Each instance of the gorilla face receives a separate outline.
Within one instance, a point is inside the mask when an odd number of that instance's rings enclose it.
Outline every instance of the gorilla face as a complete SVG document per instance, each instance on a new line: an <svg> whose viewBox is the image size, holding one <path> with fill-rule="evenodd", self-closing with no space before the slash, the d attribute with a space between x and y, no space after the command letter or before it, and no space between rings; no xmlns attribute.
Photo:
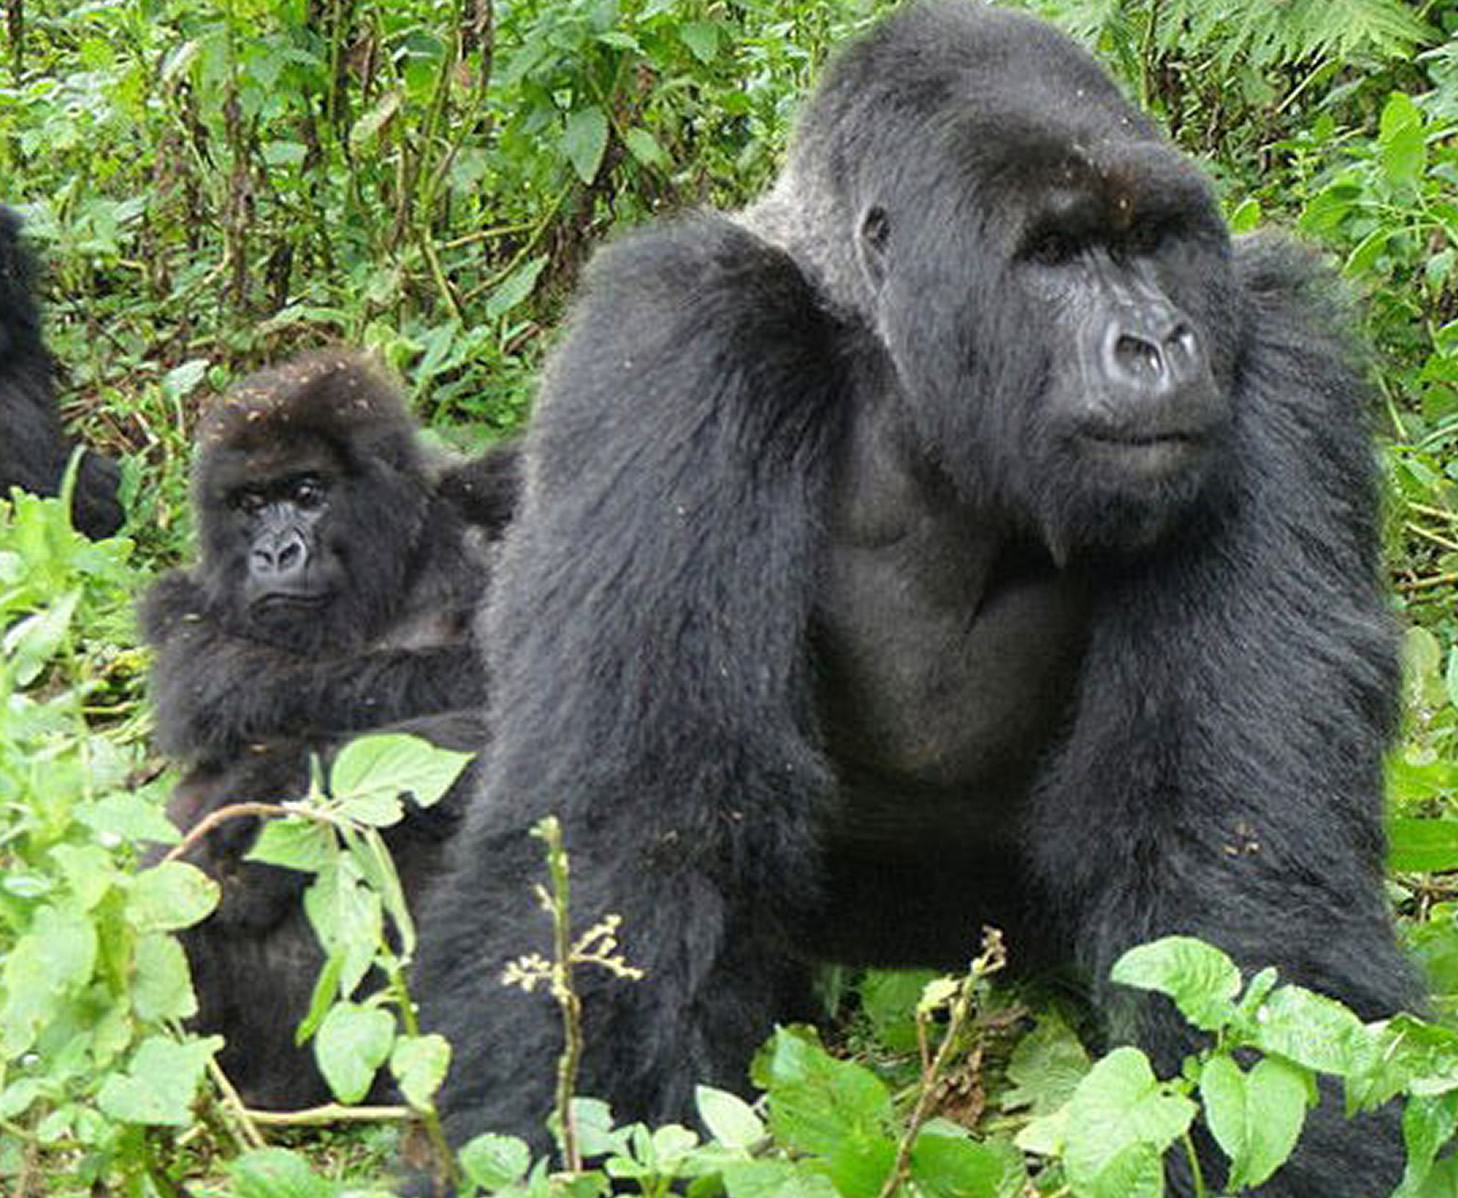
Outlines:
<svg viewBox="0 0 1458 1198"><path fill-rule="evenodd" d="M850 236L873 323L895 367L924 444L970 505L991 509L1040 534L1058 559L1081 551L1138 550L1163 536L1211 485L1228 445L1239 325L1229 239L1208 186L1102 79L1096 88L1085 78L1085 64L1059 42L1045 51L1070 58L1068 71L1035 70L1044 88L1066 86L1069 94L1028 112L1009 111L1007 79L1032 65L991 58L972 72L951 71L919 97L927 107L859 171L842 179L842 210L856 222Z"/></svg>

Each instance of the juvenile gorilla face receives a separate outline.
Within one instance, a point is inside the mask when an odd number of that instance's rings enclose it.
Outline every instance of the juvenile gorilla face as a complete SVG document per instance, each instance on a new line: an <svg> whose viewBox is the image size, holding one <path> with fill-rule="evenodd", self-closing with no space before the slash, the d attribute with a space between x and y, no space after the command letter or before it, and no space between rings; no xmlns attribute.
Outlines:
<svg viewBox="0 0 1458 1198"><path fill-rule="evenodd" d="M924 107L915 121L891 121L901 139L864 156L865 168L842 177L843 211L854 218L855 255L878 329L927 444L966 499L1040 533L1055 555L1142 548L1166 533L1217 478L1228 440L1238 327L1228 236L1206 182L1109 85L1061 42L1047 47L1017 46L914 96ZM1020 104L1018 78L1048 79L1048 53L1065 57L1078 105Z"/></svg>
<svg viewBox="0 0 1458 1198"><path fill-rule="evenodd" d="M372 640L393 614L424 534L428 492L409 420L389 391L366 376L321 356L246 381L210 415L196 472L195 497L201 525L203 579L213 602L235 632L273 645L312 654L346 651Z"/></svg>

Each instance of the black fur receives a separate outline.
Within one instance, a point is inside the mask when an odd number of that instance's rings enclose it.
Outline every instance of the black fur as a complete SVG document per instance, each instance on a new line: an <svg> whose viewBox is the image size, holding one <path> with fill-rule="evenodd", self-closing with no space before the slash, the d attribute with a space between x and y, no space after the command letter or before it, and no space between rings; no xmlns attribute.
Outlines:
<svg viewBox="0 0 1458 1198"><path fill-rule="evenodd" d="M485 680L480 656L469 643L475 607L487 580L489 546L510 514L514 450L500 450L450 469L470 472L500 494L486 527L472 526L438 489L439 467L421 454L415 425L391 386L360 359L336 353L311 355L247 379L207 415L200 429L193 490L201 545L198 563L155 582L140 608L145 635L157 652L153 683L159 745L189 767L169 810L184 831L224 804L280 801L306 789L310 754L328 755L354 733L382 729L415 731L446 747L477 749L484 739ZM192 858L219 879L225 893L218 913L185 936L201 1006L199 1026L226 1034L223 1067L248 1100L264 1107L299 1106L327 1098L322 1080L292 1044L322 959L298 900L306 878L291 871L244 861L257 827L246 820L227 823L202 843ZM438 858L461 813L463 787L428 812L414 811L388 838L408 896L416 900L438 871ZM288 494L302 476L311 488L302 541L307 560L288 587L277 572L259 578L260 546L270 534L256 494L299 516Z"/></svg>
<svg viewBox="0 0 1458 1198"><path fill-rule="evenodd" d="M527 883L543 869L529 826L549 811L563 817L577 926L620 912L625 956L647 974L634 984L586 968L582 1091L610 1098L619 1119L682 1119L697 1081L742 1089L749 1056L775 1023L800 1013L814 961L965 965L986 922L1004 928L1015 964L1081 966L1113 1038L1141 1042L1169 1069L1192 1041L1171 1008L1102 981L1126 947L1168 933L1194 933L1377 1017L1416 999L1382 893L1382 756L1395 722L1395 642L1381 587L1368 403L1324 274L1296 249L1262 239L1231 245L1208 187L1075 45L1028 17L946 0L906 7L842 55L810 103L788 165L767 199L738 217L707 214L649 229L600 254L548 376L526 443L523 506L508 536L484 626L493 683L484 791L455 844L453 874L436 890L417 982L426 1021L455 1045L442 1107L452 1140L503 1129L543 1143L560 1038L549 999L499 989L503 963L549 943ZM1351 1125L1327 1102L1266 1194L1366 1198L1396 1184L1401 1157L1395 1119L1385 1114Z"/></svg>
<svg viewBox="0 0 1458 1198"><path fill-rule="evenodd" d="M57 495L74 444L67 438L62 427L54 391L53 362L43 342L40 315L35 298L35 261L20 239L20 218L12 211L0 205L0 497L6 497L13 486L44 495ZM89 450L80 461L72 502L72 519L79 530L95 539L116 533L124 518L117 494L120 476L116 462Z"/></svg>

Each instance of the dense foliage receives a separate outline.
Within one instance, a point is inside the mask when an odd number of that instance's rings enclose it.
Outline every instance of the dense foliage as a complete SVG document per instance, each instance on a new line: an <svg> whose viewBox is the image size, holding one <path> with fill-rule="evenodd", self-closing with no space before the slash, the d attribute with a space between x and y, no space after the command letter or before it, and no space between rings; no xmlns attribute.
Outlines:
<svg viewBox="0 0 1458 1198"><path fill-rule="evenodd" d="M175 932L211 909L213 885L178 861L138 872L139 852L178 839L158 811L172 779L151 754L130 600L147 576L185 551L187 449L197 405L240 372L303 345L338 339L375 348L405 376L418 412L442 438L470 445L519 424L553 326L586 256L612 230L685 205L742 203L769 178L813 67L888 0L207 0L6 0L0 71L0 201L20 206L48 267L45 298L70 416L87 437L127 459L128 535L94 546L68 530L62 504L17 496L0 521L0 1191L28 1195L81 1192L331 1195L383 1175L393 1136L317 1130L364 1115L332 1107L287 1130L240 1108L210 1058L214 1043L182 1030L194 1000ZM1176 940L1130 954L1117 979L1170 995L1213 1046L1170 1079L1129 1048L1091 1062L1058 1002L994 984L1004 953L995 936L959 982L882 975L826 985L844 1014L833 1053L802 1031L781 1031L756 1066L764 1108L706 1089L699 1108L709 1140L681 1128L621 1128L562 1078L558 1160L533 1163L522 1144L488 1135L460 1156L467 1184L516 1193L603 1193L606 1175L646 1193L999 1195L1122 1195L1160 1193L1160 1159L1185 1152L1197 1105L1234 1168L1229 1190L1260 1184L1297 1142L1314 1075L1339 1078L1354 1108L1407 1094L1408 1198L1455 1192L1458 1037L1447 1022L1363 1026L1349 1011L1265 974L1245 980L1211 948ZM1407 724L1392 766L1394 896L1410 946L1432 977L1441 1021L1458 1009L1458 135L1458 4L1453 0L1031 0L1028 4L1087 39L1217 179L1234 226L1292 225L1328 249L1365 307L1390 475L1390 559L1408 649ZM276 825L263 851L316 875L311 914L330 955L306 1029L341 1100L365 1093L373 1066L391 1070L431 1149L430 1099L449 1049L413 1026L403 965L412 937L377 832L396 817L399 778L427 802L460 764L405 742L364 748ZM516 984L551 986L572 1033L571 973L608 967L632 982L609 929L572 927L567 863L546 827L542 897L558 921L556 957L523 964ZM405 1107L365 1113L389 1125Z"/></svg>

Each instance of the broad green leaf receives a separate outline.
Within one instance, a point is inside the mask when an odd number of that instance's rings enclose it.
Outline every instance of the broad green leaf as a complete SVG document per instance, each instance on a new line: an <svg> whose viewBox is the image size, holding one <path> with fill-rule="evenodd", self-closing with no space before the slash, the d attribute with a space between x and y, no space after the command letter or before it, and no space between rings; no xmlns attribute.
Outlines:
<svg viewBox="0 0 1458 1198"><path fill-rule="evenodd" d="M1389 867L1394 870L1418 872L1436 872L1458 869L1458 820L1395 818L1389 822Z"/></svg>
<svg viewBox="0 0 1458 1198"><path fill-rule="evenodd" d="M335 1198L341 1193L341 1185L316 1175L307 1159L298 1153L280 1148L265 1148L246 1153L231 1164L229 1171L232 1184L232 1198Z"/></svg>
<svg viewBox="0 0 1458 1198"><path fill-rule="evenodd" d="M390 1012L377 1007L367 1007L341 1001L331 1009L324 1019L314 1039L314 1052L321 1071L334 1094L344 1103L359 1102L368 1092L378 1069L389 1058L394 1040L395 1022Z"/></svg>
<svg viewBox="0 0 1458 1198"><path fill-rule="evenodd" d="M717 54L719 43L719 25L711 21L689 21L679 27L679 37L699 61L707 65L713 61Z"/></svg>
<svg viewBox="0 0 1458 1198"><path fill-rule="evenodd" d="M721 1144L730 1148L748 1149L764 1138L766 1133L763 1122L750 1105L737 1095L705 1085L697 1085L695 1092L697 1109L701 1120L711 1136Z"/></svg>
<svg viewBox="0 0 1458 1198"><path fill-rule="evenodd" d="M135 961L135 978L132 994L133 1007L138 1017L146 1021L181 1020L196 1014L198 1009L186 955L180 943L169 935L152 934L141 937L137 943Z"/></svg>
<svg viewBox="0 0 1458 1198"><path fill-rule="evenodd" d="M783 1029L776 1033L770 1065L769 1122L777 1138L802 1151L827 1155L834 1152L841 1139L859 1129L879 1134L888 1124L892 1113L891 1098L883 1082L863 1066L834 1059L821 1047Z"/></svg>
<svg viewBox="0 0 1458 1198"><path fill-rule="evenodd" d="M1196 1112L1195 1104L1156 1079L1143 1052L1122 1046L1098 1061L1079 1085L1067 1108L1064 1159L1070 1181L1096 1195L1114 1195L1112 1178L1129 1187L1126 1194L1144 1193L1150 1160L1157 1166L1165 1150L1186 1132Z"/></svg>
<svg viewBox="0 0 1458 1198"><path fill-rule="evenodd" d="M1278 1059L1264 1058L1246 1075L1230 1057L1218 1056L1207 1063L1201 1075L1200 1089L1210 1130L1231 1161L1229 1188L1236 1189L1255 1187L1267 1180L1291 1155L1304 1122L1309 1092L1308 1079L1299 1068Z"/></svg>
<svg viewBox="0 0 1458 1198"><path fill-rule="evenodd" d="M496 320L513 310L530 296L542 271L550 260L546 254L534 257L519 267L501 283L494 288L485 306L485 313L488 319Z"/></svg>
<svg viewBox="0 0 1458 1198"><path fill-rule="evenodd" d="M246 856L249 860L310 873L318 872L334 859L336 851L335 833L331 828L320 822L302 817L266 820Z"/></svg>
<svg viewBox="0 0 1458 1198"><path fill-rule="evenodd" d="M1387 102L1380 117L1378 141L1383 172L1390 185L1402 188L1415 187L1426 165L1425 131L1421 111L1410 97L1402 93L1394 93Z"/></svg>
<svg viewBox="0 0 1458 1198"><path fill-rule="evenodd" d="M840 1198L829 1177L817 1171L816 1162L797 1162L765 1160L727 1166L723 1171L723 1181L728 1198Z"/></svg>
<svg viewBox="0 0 1458 1198"><path fill-rule="evenodd" d="M390 1069L406 1102L417 1109L425 1108L444 1080L450 1061L450 1046L443 1037L435 1034L416 1036L399 1036L390 1055Z"/></svg>
<svg viewBox="0 0 1458 1198"><path fill-rule="evenodd" d="M522 1140L497 1134L488 1133L477 1136L462 1147L458 1155L459 1163L467 1179L487 1192L502 1190L524 1179L531 1165L531 1155L528 1146Z"/></svg>
<svg viewBox="0 0 1458 1198"><path fill-rule="evenodd" d="M352 819L374 826L389 826L400 819L399 798L409 794L419 806L430 807L444 795L473 755L438 748L421 737L404 734L378 734L355 738L340 751L330 770L331 792L341 811Z"/></svg>
<svg viewBox="0 0 1458 1198"><path fill-rule="evenodd" d="M597 175L606 149L609 127L607 117L599 106L594 105L572 112L568 118L563 132L562 148L579 179L585 184L591 184Z"/></svg>
<svg viewBox="0 0 1458 1198"><path fill-rule="evenodd" d="M1026 1176L1019 1156L973 1140L965 1130L943 1125L929 1125L918 1137L911 1154L911 1177L924 1198L1014 1198L1023 1193Z"/></svg>
<svg viewBox="0 0 1458 1198"><path fill-rule="evenodd" d="M98 1093L97 1104L111 1118L133 1124L186 1127L193 1122L192 1106L208 1062L222 1045L221 1037L214 1036L182 1043L163 1037L152 1037L142 1042L124 1074L109 1074Z"/></svg>
<svg viewBox="0 0 1458 1198"><path fill-rule="evenodd" d="M80 590L74 590L57 599L46 610L18 622L6 632L3 641L3 652L11 661L10 669L15 682L23 687L33 682L46 667L64 642L81 595Z"/></svg>
<svg viewBox="0 0 1458 1198"><path fill-rule="evenodd" d="M1040 1018L1034 1031L1023 1038L1014 1050L1007 1069L1008 1078L1014 1084L1002 1101L1009 1110L1027 1106L1033 1116L1047 1115L1060 1108L1070 1099L1078 1084L1091 1068L1088 1054L1071 1030L1058 1017L1049 1015Z"/></svg>
<svg viewBox="0 0 1458 1198"><path fill-rule="evenodd" d="M1458 1093L1449 1093L1438 1097L1413 1097L1406 1102L1403 1113L1403 1130L1407 1161L1402 1182L1391 1198L1418 1198L1431 1171L1439 1150L1449 1142L1458 1126Z"/></svg>
<svg viewBox="0 0 1458 1198"><path fill-rule="evenodd" d="M16 942L0 963L0 1046L8 1056L17 1056L32 1045L40 1029L51 1021L56 1000L61 995L78 990L91 980L96 963L98 947L96 929L91 921L72 909L43 906L37 911L31 929Z"/></svg>
<svg viewBox="0 0 1458 1198"><path fill-rule="evenodd" d="M827 1157L828 1170L837 1192L847 1198L876 1198L895 1165L897 1145L888 1135L862 1127L855 1127L841 1137Z"/></svg>
<svg viewBox="0 0 1458 1198"><path fill-rule="evenodd" d="M670 160L652 133L638 125L629 129L624 136L625 144L635 160L645 165L661 168L670 166Z"/></svg>
<svg viewBox="0 0 1458 1198"><path fill-rule="evenodd" d="M180 861L171 861L143 871L126 880L128 919L139 932L170 931L192 926L210 914L217 904L220 893L217 883L195 867Z"/></svg>
<svg viewBox="0 0 1458 1198"><path fill-rule="evenodd" d="M1286 985L1275 990L1256 1014L1254 1042L1263 1052L1286 1057L1311 1069L1343 1077L1361 1073L1370 1066L1374 1048L1373 1037L1354 1013L1337 1001L1295 985Z"/></svg>
<svg viewBox="0 0 1458 1198"><path fill-rule="evenodd" d="M1241 974L1229 956L1219 949L1192 937L1171 936L1129 950L1115 964L1111 972L1111 980L1125 985L1168 995L1192 1024L1204 1030L1217 1031L1227 1024L1235 1012L1235 1000L1241 988Z"/></svg>
<svg viewBox="0 0 1458 1198"><path fill-rule="evenodd" d="M176 844L182 839L177 829L155 803L142 794L129 791L124 791L105 796L96 802L79 806L76 812L76 819L102 836L112 836L132 843L147 842L162 844Z"/></svg>
<svg viewBox="0 0 1458 1198"><path fill-rule="evenodd" d="M364 885L358 865L349 856L340 856L320 871L303 896L305 911L311 925L331 956L338 952L342 957L338 979L339 992L346 996L354 993L375 961L384 934L381 898Z"/></svg>

